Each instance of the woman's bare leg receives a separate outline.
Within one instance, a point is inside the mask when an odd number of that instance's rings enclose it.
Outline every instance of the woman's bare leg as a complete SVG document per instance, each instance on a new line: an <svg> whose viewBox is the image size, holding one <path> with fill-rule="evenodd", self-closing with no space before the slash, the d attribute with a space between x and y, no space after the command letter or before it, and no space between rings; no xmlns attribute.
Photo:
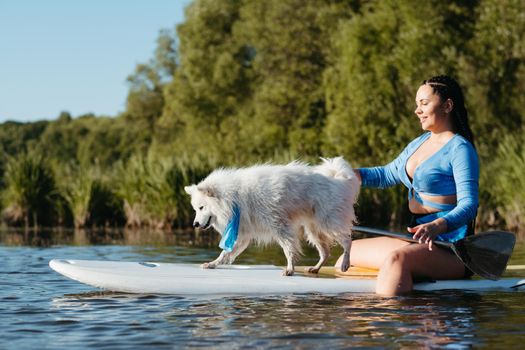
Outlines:
<svg viewBox="0 0 525 350"><path fill-rule="evenodd" d="M409 244L394 251L384 260L378 275L376 287L376 293L383 295L397 295L411 291L413 287L413 277L427 277L438 280L443 279L460 279L464 277L465 273L465 268L462 262L452 253L438 247L434 247L432 251L428 251L428 244Z"/></svg>
<svg viewBox="0 0 525 350"><path fill-rule="evenodd" d="M385 259L394 251L410 244L410 243L398 239L387 237L377 237L373 238L368 238L356 240L353 240L352 247L350 253L350 262L352 266L355 266L369 268L378 269L382 266ZM341 256L336 263L334 267L340 267L344 256Z"/></svg>

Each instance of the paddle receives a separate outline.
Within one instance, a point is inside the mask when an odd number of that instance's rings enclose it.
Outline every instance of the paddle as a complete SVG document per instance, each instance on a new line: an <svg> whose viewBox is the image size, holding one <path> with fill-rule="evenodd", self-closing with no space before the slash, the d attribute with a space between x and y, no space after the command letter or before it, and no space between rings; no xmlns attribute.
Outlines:
<svg viewBox="0 0 525 350"><path fill-rule="evenodd" d="M450 248L471 271L485 278L493 280L499 279L504 272L514 247L516 238L514 234L506 231L490 231L468 236L454 243L439 241L434 241L434 244L444 247ZM358 226L354 226L352 230L360 232L397 238L411 242L419 242L412 238L410 234L395 233L384 230Z"/></svg>

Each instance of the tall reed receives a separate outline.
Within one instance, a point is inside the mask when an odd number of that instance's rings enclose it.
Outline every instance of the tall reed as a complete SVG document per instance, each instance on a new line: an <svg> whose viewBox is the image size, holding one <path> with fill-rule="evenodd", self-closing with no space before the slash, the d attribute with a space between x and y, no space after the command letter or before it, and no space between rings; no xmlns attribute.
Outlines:
<svg viewBox="0 0 525 350"><path fill-rule="evenodd" d="M114 185L115 179L107 179L103 177L99 177L94 180L91 187L91 193L89 205L89 217L88 224L94 226L122 226L125 224L124 203L123 199L118 195Z"/></svg>
<svg viewBox="0 0 525 350"><path fill-rule="evenodd" d="M189 200L189 196L184 192L184 186L199 181L211 170L207 160L190 159L185 157L173 158L166 158L146 157L135 155L126 162L118 165L118 193L123 198L126 221L126 225L134 227L147 226L158 228L186 227L191 224L192 210Z"/></svg>
<svg viewBox="0 0 525 350"><path fill-rule="evenodd" d="M92 189L95 178L90 170L80 166L70 164L62 168L62 177L61 190L66 201L72 213L74 221L74 227L79 228L85 226L90 214L89 209L89 204L91 200Z"/></svg>
<svg viewBox="0 0 525 350"><path fill-rule="evenodd" d="M57 189L53 172L51 168L42 156L33 152L20 154L16 157L9 158L7 162L5 174L5 180L6 188L2 196L4 206L3 217L9 223L15 225L23 224L27 229L31 226L50 225L56 220L57 214L57 205L61 199Z"/></svg>
<svg viewBox="0 0 525 350"><path fill-rule="evenodd" d="M166 179L167 174L171 166L171 162L165 159L161 160L135 155L130 158L127 162L119 164L118 171L118 193L123 199L127 226L148 226L161 227L168 226L175 216L175 203L173 199L173 190L169 185Z"/></svg>
<svg viewBox="0 0 525 350"><path fill-rule="evenodd" d="M60 168L61 177L62 181L60 185L61 192L72 214L75 228L85 227L89 225L94 226L119 225L123 223L123 202L109 183L111 181L110 174L105 174L98 165L68 164Z"/></svg>

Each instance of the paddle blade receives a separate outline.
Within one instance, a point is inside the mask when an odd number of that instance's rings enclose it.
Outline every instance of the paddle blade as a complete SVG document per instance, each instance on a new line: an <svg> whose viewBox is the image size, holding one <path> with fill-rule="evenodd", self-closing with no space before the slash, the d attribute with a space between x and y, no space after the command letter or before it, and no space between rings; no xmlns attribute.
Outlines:
<svg viewBox="0 0 525 350"><path fill-rule="evenodd" d="M490 231L469 236L453 245L457 254L468 268L477 274L485 278L493 280L499 279L505 270L513 250L516 238L513 233L502 231Z"/></svg>

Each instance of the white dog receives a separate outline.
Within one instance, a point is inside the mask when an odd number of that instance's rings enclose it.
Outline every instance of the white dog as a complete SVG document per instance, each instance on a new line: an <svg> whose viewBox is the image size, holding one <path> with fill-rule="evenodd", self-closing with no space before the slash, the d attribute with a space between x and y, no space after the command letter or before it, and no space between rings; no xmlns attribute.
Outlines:
<svg viewBox="0 0 525 350"><path fill-rule="evenodd" d="M337 242L344 248L344 257L341 270L345 271L350 267L351 229L356 219L354 208L359 190L359 182L350 165L341 157L330 159L323 159L323 163L317 166L312 166L299 162L292 162L286 165L257 165L252 167L237 169L221 169L213 171L209 176L197 185L186 186L185 191L191 195L191 202L196 214L193 227L209 228L213 227L231 244L223 250L216 260L202 265L203 268L213 268L221 264L231 264L239 254L243 252L252 240L262 243L277 242L283 249L288 264L282 275L293 275L294 265L301 252L300 236L303 231L308 241L316 247L320 256L319 262L313 267L307 268L308 272L317 273L328 257L333 243Z"/></svg>

